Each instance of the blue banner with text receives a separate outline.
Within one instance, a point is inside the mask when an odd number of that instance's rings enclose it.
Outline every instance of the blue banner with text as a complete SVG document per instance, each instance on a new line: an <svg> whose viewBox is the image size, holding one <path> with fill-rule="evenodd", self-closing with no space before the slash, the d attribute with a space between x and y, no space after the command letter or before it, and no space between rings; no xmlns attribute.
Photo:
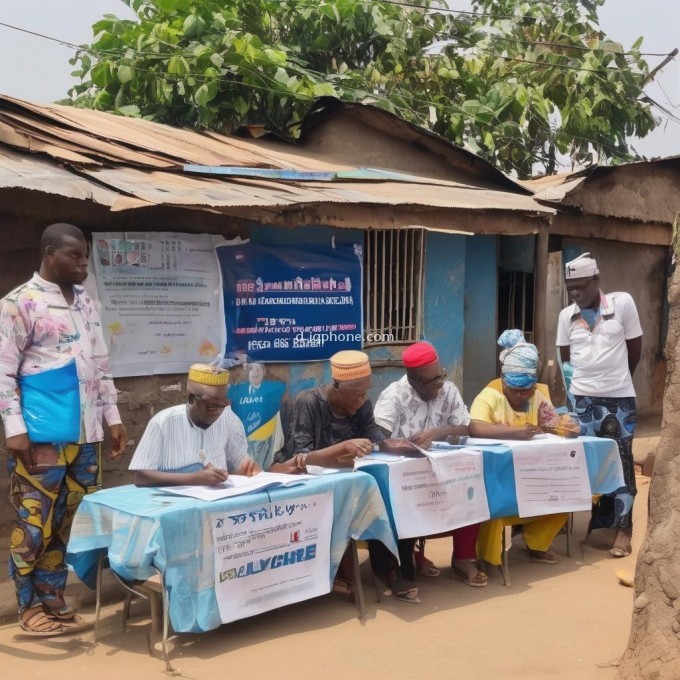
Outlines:
<svg viewBox="0 0 680 680"><path fill-rule="evenodd" d="M227 335L226 352L246 354L252 361L301 361L324 360L343 349L362 349L362 245L346 244L334 246L305 244L282 247L247 243L218 246L217 251L222 273Z"/></svg>

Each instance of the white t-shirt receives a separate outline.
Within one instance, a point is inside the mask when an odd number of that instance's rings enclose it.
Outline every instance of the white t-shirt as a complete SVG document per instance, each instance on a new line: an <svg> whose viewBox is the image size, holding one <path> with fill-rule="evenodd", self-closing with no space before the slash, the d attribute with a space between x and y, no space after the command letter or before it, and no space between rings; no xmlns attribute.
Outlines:
<svg viewBox="0 0 680 680"><path fill-rule="evenodd" d="M130 470L180 471L189 466L210 462L217 468L231 472L238 472L241 462L247 458L247 444L243 424L228 406L216 421L205 430L193 424L189 417L186 403L161 410L150 420L139 443L129 466Z"/></svg>
<svg viewBox="0 0 680 680"><path fill-rule="evenodd" d="M626 341L642 336L637 309L631 296L623 291L601 296L600 314L592 331L581 315L578 305L573 304L561 311L558 323L556 345L570 347L570 361L574 370L570 390L575 396L620 397L635 397L635 392L628 365L628 353Z"/></svg>
<svg viewBox="0 0 680 680"><path fill-rule="evenodd" d="M457 387L450 381L446 381L435 399L430 401L423 400L408 382L407 376L403 376L400 380L392 383L386 387L380 395L374 408L374 420L381 427L389 431L393 438L409 438L422 431L430 429L466 425L470 422L470 416Z"/></svg>

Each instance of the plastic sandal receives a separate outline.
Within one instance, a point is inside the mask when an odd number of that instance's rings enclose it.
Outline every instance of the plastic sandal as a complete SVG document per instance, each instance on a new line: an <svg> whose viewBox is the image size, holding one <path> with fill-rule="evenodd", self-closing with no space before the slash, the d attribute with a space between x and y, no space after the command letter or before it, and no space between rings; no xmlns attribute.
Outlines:
<svg viewBox="0 0 680 680"><path fill-rule="evenodd" d="M435 567L434 563L431 560L424 558L422 565L417 570L417 574L427 577L436 577L440 575L441 571L439 568Z"/></svg>
<svg viewBox="0 0 680 680"><path fill-rule="evenodd" d="M333 583L332 592L350 597L353 597L354 591L353 583L344 579L336 578Z"/></svg>
<svg viewBox="0 0 680 680"><path fill-rule="evenodd" d="M613 546L610 550L610 553L613 557L618 558L625 557L631 554L632 550L631 543L632 529L627 528L625 529L618 529L615 538Z"/></svg>
<svg viewBox="0 0 680 680"><path fill-rule="evenodd" d="M418 596L418 588L412 588L407 590L397 592L393 590L392 594L395 599L408 603L419 604L421 603L421 599Z"/></svg>
<svg viewBox="0 0 680 680"><path fill-rule="evenodd" d="M484 587L488 585L488 576L478 568L475 574L469 574L459 567L456 566L452 561L450 577L458 579L472 587Z"/></svg>
<svg viewBox="0 0 680 680"><path fill-rule="evenodd" d="M626 557L631 554L631 549L623 548L619 546L615 546L610 549L610 553L613 557L618 558Z"/></svg>
<svg viewBox="0 0 680 680"><path fill-rule="evenodd" d="M559 559L556 554L550 551L543 551L529 550L530 557L531 561L536 562L548 564L555 564L559 562Z"/></svg>
<svg viewBox="0 0 680 680"><path fill-rule="evenodd" d="M50 616L60 623L65 633L69 633L70 634L87 630L94 626L94 622L86 620L84 617L74 612L68 612L68 614L62 614L58 615L50 611Z"/></svg>

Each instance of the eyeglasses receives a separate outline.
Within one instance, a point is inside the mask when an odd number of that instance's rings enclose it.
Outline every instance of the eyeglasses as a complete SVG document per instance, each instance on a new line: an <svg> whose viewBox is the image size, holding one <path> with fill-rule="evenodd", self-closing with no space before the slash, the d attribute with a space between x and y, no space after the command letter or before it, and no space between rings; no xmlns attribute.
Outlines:
<svg viewBox="0 0 680 680"><path fill-rule="evenodd" d="M218 404L208 401L203 397L197 394L193 393L189 393L189 397L192 397L199 401L207 410L212 411L222 411L229 405L230 401L225 401Z"/></svg>
<svg viewBox="0 0 680 680"><path fill-rule="evenodd" d="M423 382L409 375L408 380L423 389L427 389L438 386L442 386L447 377L447 371L443 369L442 373L429 381Z"/></svg>

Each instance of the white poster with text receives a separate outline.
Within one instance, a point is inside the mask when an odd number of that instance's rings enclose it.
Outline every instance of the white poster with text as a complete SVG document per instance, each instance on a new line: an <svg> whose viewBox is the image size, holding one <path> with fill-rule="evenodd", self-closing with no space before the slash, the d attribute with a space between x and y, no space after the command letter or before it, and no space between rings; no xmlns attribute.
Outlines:
<svg viewBox="0 0 680 680"><path fill-rule="evenodd" d="M519 517L531 517L562 512L570 512L590 509L592 504L592 495L583 443L567 439L551 439L545 440L512 443L513 461Z"/></svg>
<svg viewBox="0 0 680 680"><path fill-rule="evenodd" d="M93 233L92 256L99 300L101 304L102 327L109 350L113 377L186 372L191 364L198 361L209 362L223 350L226 342L222 298L222 281L213 236L208 234L148 233Z"/></svg>
<svg viewBox="0 0 680 680"><path fill-rule="evenodd" d="M331 591L330 572L330 554L333 517L333 500L332 491L288 500L251 504L236 512L214 512L210 514L215 554L215 589L221 620L225 623L251 616L289 604L325 594Z"/></svg>
<svg viewBox="0 0 680 680"><path fill-rule="evenodd" d="M437 453L438 475L433 471L431 461L427 458L418 458L389 463L389 493L395 524L399 538L411 538L439 533L485 521L490 517L484 481L482 451L470 449L462 449L457 451Z"/></svg>

